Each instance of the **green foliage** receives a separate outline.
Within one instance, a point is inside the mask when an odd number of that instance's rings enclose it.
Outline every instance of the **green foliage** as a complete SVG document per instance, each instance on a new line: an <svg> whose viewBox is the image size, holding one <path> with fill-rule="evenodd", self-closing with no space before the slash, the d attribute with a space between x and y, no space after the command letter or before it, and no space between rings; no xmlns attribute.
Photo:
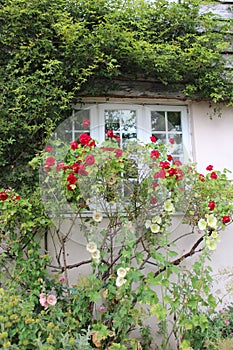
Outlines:
<svg viewBox="0 0 233 350"><path fill-rule="evenodd" d="M209 99L215 102L232 101L232 77L224 68L225 62L221 54L228 42L227 33L229 25L210 14L199 14L199 1L187 0L177 4L163 0L150 2L140 0L115 2L99 0L80 1L52 0L5 0L1 2L0 17L1 34L0 43L0 70L1 74L0 87L1 119L0 162L2 169L1 186L19 188L23 185L32 188L37 179L35 174L26 164L43 146L50 133L58 123L69 115L71 104L78 99L79 92L85 90L92 94L106 92L109 83L113 87L112 78L127 76L134 80L139 76L148 77L179 90L184 90L187 96ZM100 91L96 91L97 81L100 82Z"/></svg>

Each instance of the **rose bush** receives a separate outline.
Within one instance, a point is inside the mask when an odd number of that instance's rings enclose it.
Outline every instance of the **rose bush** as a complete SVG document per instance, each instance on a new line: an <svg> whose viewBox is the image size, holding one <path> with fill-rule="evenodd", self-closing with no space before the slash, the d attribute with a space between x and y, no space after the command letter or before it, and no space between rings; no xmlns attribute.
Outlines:
<svg viewBox="0 0 233 350"><path fill-rule="evenodd" d="M227 171L220 172L208 165L206 175L199 174L194 164L182 165L179 159L172 156L170 147L174 142L173 138L166 146L153 136L148 144L137 143L129 143L122 149L119 143L119 139L112 130L107 130L107 141L100 145L87 134L82 134L79 139L68 145L57 140L47 146L41 157L41 187L42 197L51 217L55 216L56 224L65 220L64 214L68 213L72 220L66 232L58 226L51 232L53 240L56 235L57 262L51 261L46 264L60 273L49 275L45 273L45 265L37 266L43 257L33 251L29 255L33 256L35 265L31 269L37 268L37 277L33 288L18 282L15 276L8 277L8 281L13 279L24 300L33 300L32 317L38 320L46 314L46 320L53 320L55 326L61 324L67 324L67 349L79 349L77 342L70 339L81 339L86 333L87 348L112 349L151 349L152 343L159 343L160 348L167 349L172 338L176 341L177 347L184 350L190 347L190 331L198 325L204 332L208 327L208 320L201 310L216 307L216 300L211 294L211 270L207 263L212 250L216 249L221 233L232 220L233 205L231 201L233 190L232 183L227 177ZM21 212L12 210L16 204L23 203L23 199L11 194L11 189L1 189L0 202L4 227L1 245L8 244L8 259L13 249L7 239L9 226L14 237L21 237L25 224L30 228L28 222L20 225L16 229L16 223L22 221ZM70 238L71 229L76 224L80 229L80 233L86 240L86 252L90 257L71 264L67 257L67 244ZM2 342L6 348L10 344L23 349L31 349L29 345L22 345L17 328L14 336L4 334ZM78 269L84 265L89 265L91 269L90 273L78 279L76 284L70 282L68 272L72 269ZM33 329L34 334L41 334L41 342L45 349L55 349L62 346L44 332ZM173 227L174 217L187 224L188 232L177 235ZM188 236L192 238L190 245L181 254L178 243ZM148 317L156 319L159 325L158 334L147 325ZM21 256L20 262L21 266L28 266L29 262ZM184 261L192 256L196 257L185 266ZM30 247L26 244L21 250L27 252ZM6 272L2 272L8 287ZM15 241L19 251L20 241Z"/></svg>

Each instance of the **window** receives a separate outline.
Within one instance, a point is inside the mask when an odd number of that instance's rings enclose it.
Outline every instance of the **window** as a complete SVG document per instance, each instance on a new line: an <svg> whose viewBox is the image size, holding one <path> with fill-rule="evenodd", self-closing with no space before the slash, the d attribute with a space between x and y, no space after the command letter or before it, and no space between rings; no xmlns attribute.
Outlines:
<svg viewBox="0 0 233 350"><path fill-rule="evenodd" d="M170 139L174 140L171 152L174 158L184 162L192 158L191 146L190 129L189 121L186 106L156 105L118 104L105 103L90 106L81 110L74 110L72 118L69 118L65 130L67 137L70 141L77 139L81 133L86 132L101 143L105 140L106 130L112 129L116 135L120 136L121 142L121 147L125 147L128 141L135 141L138 139L146 143L150 141L150 136L153 135L159 140L168 144ZM90 120L90 126L85 128L85 120Z"/></svg>

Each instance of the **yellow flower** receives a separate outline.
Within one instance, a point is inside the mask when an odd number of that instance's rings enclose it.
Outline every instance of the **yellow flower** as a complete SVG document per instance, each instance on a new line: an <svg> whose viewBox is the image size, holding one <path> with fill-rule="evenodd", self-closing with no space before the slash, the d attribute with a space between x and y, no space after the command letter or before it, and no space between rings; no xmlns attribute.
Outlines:
<svg viewBox="0 0 233 350"><path fill-rule="evenodd" d="M206 240L206 244L209 249L212 250L216 250L217 247L216 242L215 240L208 237Z"/></svg>
<svg viewBox="0 0 233 350"><path fill-rule="evenodd" d="M145 225L145 226L147 229L150 228L151 224L151 221L150 220L146 220Z"/></svg>
<svg viewBox="0 0 233 350"><path fill-rule="evenodd" d="M122 277L118 276L116 279L116 285L117 287L121 287L123 285L128 281Z"/></svg>
<svg viewBox="0 0 233 350"><path fill-rule="evenodd" d="M164 203L164 207L165 211L172 212L173 212L175 208L174 207L174 206L171 201L172 200L168 200Z"/></svg>
<svg viewBox="0 0 233 350"><path fill-rule="evenodd" d="M156 215L158 216L153 217L152 220L153 223L161 224L162 220L160 216Z"/></svg>
<svg viewBox="0 0 233 350"><path fill-rule="evenodd" d="M126 276L127 272L127 270L125 268L121 267L119 269L118 267L117 273L118 277L120 277L124 278Z"/></svg>

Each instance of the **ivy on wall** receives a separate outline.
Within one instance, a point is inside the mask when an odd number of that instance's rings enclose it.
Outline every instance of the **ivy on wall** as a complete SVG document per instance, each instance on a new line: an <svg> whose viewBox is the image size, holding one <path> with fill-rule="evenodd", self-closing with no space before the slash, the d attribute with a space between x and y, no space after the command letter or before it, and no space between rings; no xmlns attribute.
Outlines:
<svg viewBox="0 0 233 350"><path fill-rule="evenodd" d="M232 23L221 20L210 13L200 14L200 0L184 0L180 4L161 0L156 1L136 0L58 0L2 0L0 11L0 93L1 115L0 142L0 161L1 167L0 186L14 185L17 189L23 183L33 184L35 180L34 174L27 167L28 161L43 147L49 134L59 122L69 116L71 104L77 100L79 92L87 89L91 90L97 80L105 79L110 80L127 75L135 79L139 76L148 77L166 86L172 86L178 89L182 86L186 95L216 102L226 102L233 105L232 72L226 70L222 53L229 44L228 32Z"/></svg>

